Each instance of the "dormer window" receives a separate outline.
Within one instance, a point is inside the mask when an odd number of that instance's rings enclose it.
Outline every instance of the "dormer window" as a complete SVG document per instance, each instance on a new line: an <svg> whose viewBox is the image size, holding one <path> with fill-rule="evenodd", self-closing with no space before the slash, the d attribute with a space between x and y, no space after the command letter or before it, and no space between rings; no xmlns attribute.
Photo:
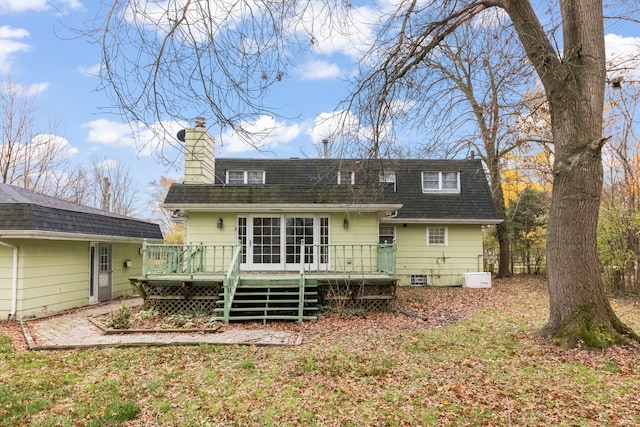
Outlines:
<svg viewBox="0 0 640 427"><path fill-rule="evenodd" d="M396 190L396 176L394 171L385 171L379 173L379 182L382 183L392 183L394 186L394 193Z"/></svg>
<svg viewBox="0 0 640 427"><path fill-rule="evenodd" d="M238 185L245 184L265 184L265 171L250 171L234 170L230 170L226 172L226 184L234 184Z"/></svg>
<svg viewBox="0 0 640 427"><path fill-rule="evenodd" d="M344 172L338 171L337 178L337 184L348 184L355 185L355 173L352 171Z"/></svg>
<svg viewBox="0 0 640 427"><path fill-rule="evenodd" d="M422 189L423 193L460 193L460 176L459 172L422 172Z"/></svg>
<svg viewBox="0 0 640 427"><path fill-rule="evenodd" d="M395 183L396 181L395 171L386 171L384 172L380 172L379 175L379 182L382 183Z"/></svg>

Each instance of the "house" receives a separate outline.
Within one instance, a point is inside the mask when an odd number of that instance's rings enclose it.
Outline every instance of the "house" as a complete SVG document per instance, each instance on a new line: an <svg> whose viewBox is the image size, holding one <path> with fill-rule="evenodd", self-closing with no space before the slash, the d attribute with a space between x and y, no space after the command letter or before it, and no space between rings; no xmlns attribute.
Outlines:
<svg viewBox="0 0 640 427"><path fill-rule="evenodd" d="M275 159L249 159L215 158L213 140L202 125L184 131L186 153L184 183L172 185L163 206L184 220L186 241L194 243L242 245L241 270L246 271L298 271L301 240L310 248L314 245L373 244L395 243L395 273L399 285L461 286L465 272L481 272L483 268L482 227L500 222L481 161L472 159L446 160L397 159L393 160L309 158ZM307 255L309 264L322 267L321 255L315 249Z"/></svg>
<svg viewBox="0 0 640 427"><path fill-rule="evenodd" d="M18 319L45 314L120 297L132 293L128 277L139 272L142 267L142 246L145 239L159 243L163 240L159 225L64 201L7 184L0 184L0 319Z"/></svg>
<svg viewBox="0 0 640 427"><path fill-rule="evenodd" d="M142 276L131 279L148 303L162 311L181 309L213 310L220 320L285 319L301 321L314 318L319 304L343 304L372 309L390 309L397 285L461 286L465 273L483 271L483 226L500 222L481 162L477 160L355 159L249 159L215 158L214 140L206 131L204 119L196 119L196 127L180 131L177 137L185 143L185 182L171 185L163 204L185 227L186 245L145 245Z"/></svg>

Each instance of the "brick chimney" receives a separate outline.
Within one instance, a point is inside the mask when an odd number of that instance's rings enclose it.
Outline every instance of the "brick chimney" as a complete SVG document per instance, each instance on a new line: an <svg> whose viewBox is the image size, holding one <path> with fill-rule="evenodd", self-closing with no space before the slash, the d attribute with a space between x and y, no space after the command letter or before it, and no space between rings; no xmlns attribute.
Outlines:
<svg viewBox="0 0 640 427"><path fill-rule="evenodd" d="M212 136L206 131L206 120L202 117L195 118L195 127L186 129L184 131L185 160L184 179L184 184L211 184L215 183L215 163L214 140Z"/></svg>

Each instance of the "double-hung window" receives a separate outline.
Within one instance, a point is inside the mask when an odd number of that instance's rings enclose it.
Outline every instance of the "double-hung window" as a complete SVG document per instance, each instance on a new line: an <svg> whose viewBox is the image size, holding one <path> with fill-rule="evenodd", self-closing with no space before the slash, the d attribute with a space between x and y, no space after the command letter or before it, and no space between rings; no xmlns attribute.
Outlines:
<svg viewBox="0 0 640 427"><path fill-rule="evenodd" d="M226 183L239 185L240 184L265 184L265 171L255 171L233 170L229 170L226 174Z"/></svg>
<svg viewBox="0 0 640 427"><path fill-rule="evenodd" d="M460 193L460 176L459 172L422 172L422 189L423 193L439 192L444 193Z"/></svg>
<svg viewBox="0 0 640 427"><path fill-rule="evenodd" d="M448 246L448 232L447 227L427 227L426 242L427 246Z"/></svg>
<svg viewBox="0 0 640 427"><path fill-rule="evenodd" d="M395 226L379 225L379 243L382 244L390 244L394 242L395 240Z"/></svg>
<svg viewBox="0 0 640 427"><path fill-rule="evenodd" d="M355 173L352 171L338 171L337 178L337 184L348 184L355 185Z"/></svg>

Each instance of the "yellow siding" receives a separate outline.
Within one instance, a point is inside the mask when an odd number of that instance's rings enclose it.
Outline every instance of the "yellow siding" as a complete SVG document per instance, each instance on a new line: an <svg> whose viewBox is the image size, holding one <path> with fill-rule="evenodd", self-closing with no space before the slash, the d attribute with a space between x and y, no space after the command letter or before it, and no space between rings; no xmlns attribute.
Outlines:
<svg viewBox="0 0 640 427"><path fill-rule="evenodd" d="M84 306L89 303L90 270L90 242L76 241L34 240L18 240L9 243L19 246L17 308L16 318L34 315L43 315L66 309ZM133 294L128 278L140 275L142 267L142 257L138 253L141 243L113 243L112 248L112 297L116 298ZM0 318L6 319L10 311L11 303L11 273L12 251L0 246ZM132 268L125 268L125 260L131 260Z"/></svg>
<svg viewBox="0 0 640 427"><path fill-rule="evenodd" d="M375 244L378 240L378 221L376 213L332 213L330 219L330 242L333 244ZM344 228L344 221L345 217L349 223L348 228Z"/></svg>
<svg viewBox="0 0 640 427"><path fill-rule="evenodd" d="M232 213L191 212L188 217L187 228L186 242L194 244L205 243L203 244L234 245L237 243L237 213ZM220 217L223 221L223 228L217 228L217 222Z"/></svg>
<svg viewBox="0 0 640 427"><path fill-rule="evenodd" d="M143 245L136 243L114 243L112 246L112 295L114 299L125 296L129 296L133 294L133 289L130 284L129 277L136 277L140 275L142 271L142 261L143 257L139 254L139 248ZM131 260L132 266L129 268L125 267L125 260Z"/></svg>
<svg viewBox="0 0 640 427"><path fill-rule="evenodd" d="M409 224L405 227L400 223L396 227L397 253L397 268L399 283L403 285L410 285L410 275L428 275L428 284L438 286L457 286L462 284L463 273L482 271L482 246L481 225L448 225L448 246L426 246L426 231L428 226L439 227L444 225L427 225Z"/></svg>
<svg viewBox="0 0 640 427"><path fill-rule="evenodd" d="M13 250L0 245L0 320L6 320L10 313L11 303L12 280L13 264ZM15 244L13 241L9 244Z"/></svg>
<svg viewBox="0 0 640 427"><path fill-rule="evenodd" d="M22 273L19 285L17 310L20 317L30 314L44 314L69 308L82 306L88 304L89 286L89 242L37 240L25 240L21 247L20 260Z"/></svg>
<svg viewBox="0 0 640 427"><path fill-rule="evenodd" d="M397 269L399 284L410 285L410 275L427 275L429 285L442 286L458 286L462 284L463 273L482 271L482 238L480 225L453 225L395 224L397 248ZM235 245L237 236L237 213L216 213L196 212L189 215L187 226L187 242L195 244ZM330 244L335 245L370 245L378 243L378 219L376 213L335 212L330 214ZM447 230L447 246L426 246L426 231L429 226L438 227L445 226ZM332 262L338 264L345 263L359 268L358 256L336 254ZM217 228L217 222L220 217L223 221L223 229ZM348 221L348 227L343 226L345 217ZM270 216L265 213L256 216ZM252 216L248 213L241 215Z"/></svg>

